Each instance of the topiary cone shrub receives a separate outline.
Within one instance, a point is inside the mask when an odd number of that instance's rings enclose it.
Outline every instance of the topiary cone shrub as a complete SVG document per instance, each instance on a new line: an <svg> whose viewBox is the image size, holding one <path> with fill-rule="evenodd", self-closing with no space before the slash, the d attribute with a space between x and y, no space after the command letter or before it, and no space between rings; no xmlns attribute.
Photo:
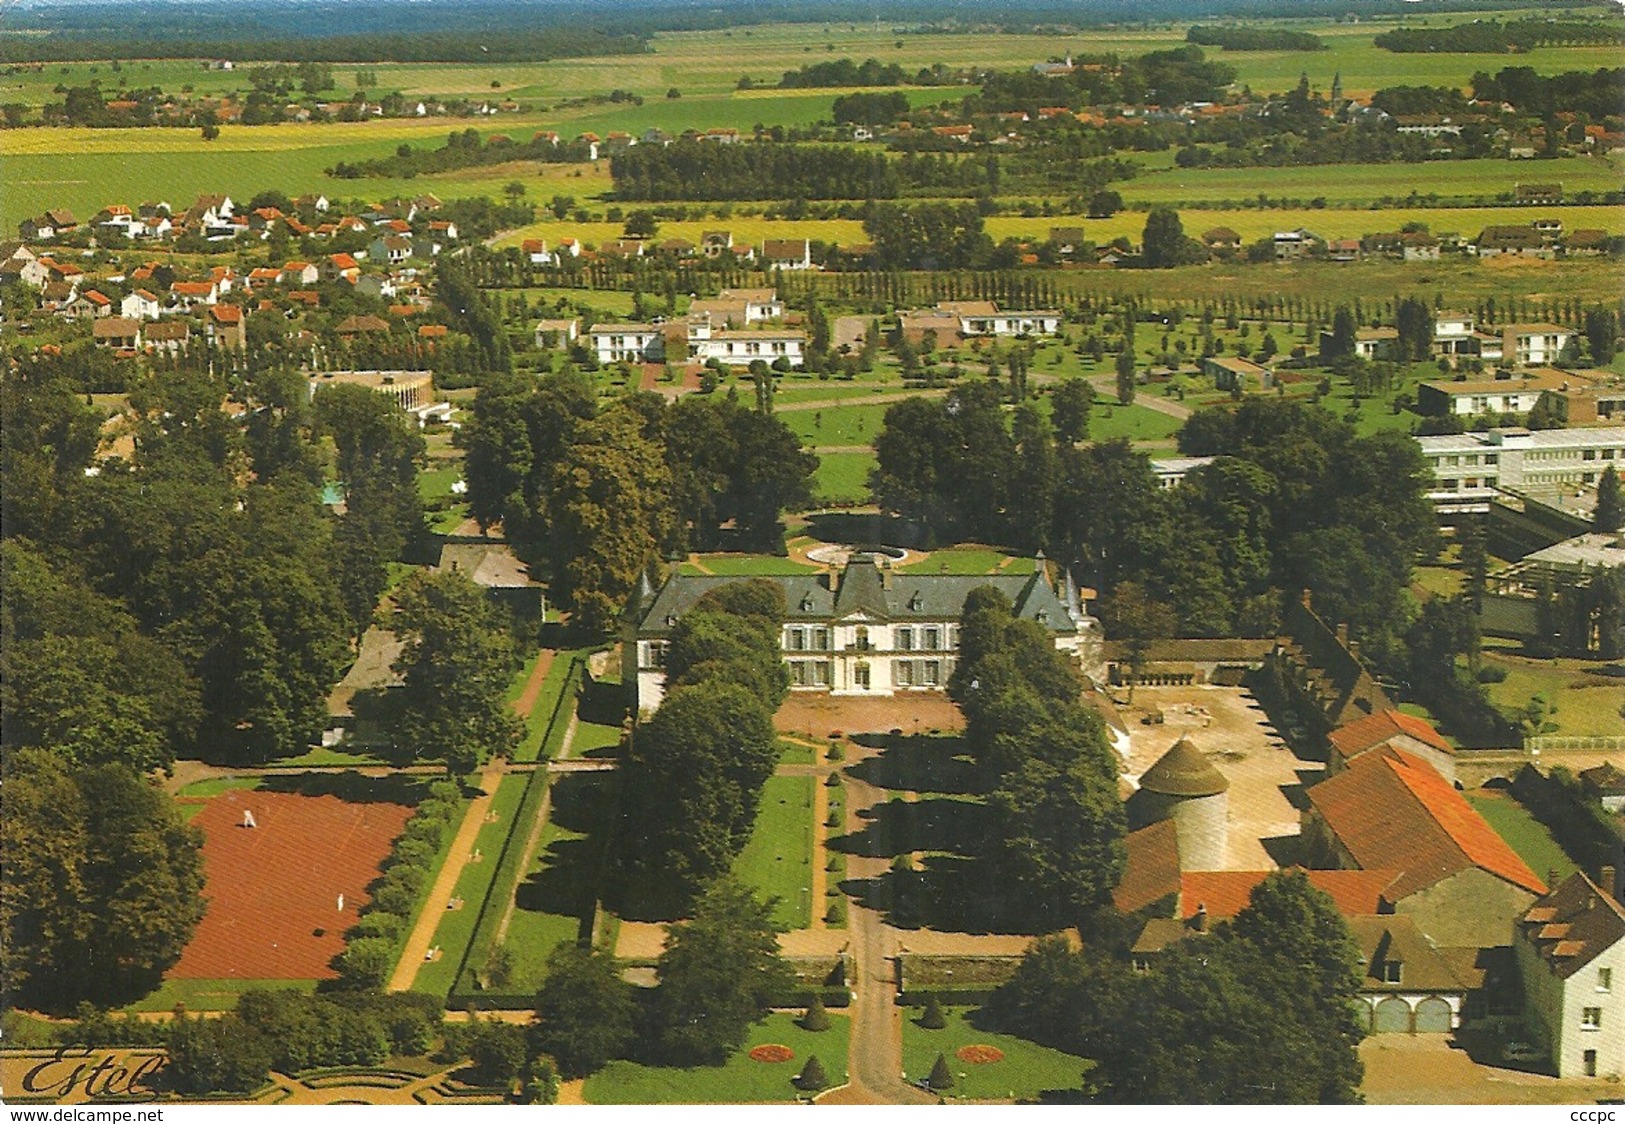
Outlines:
<svg viewBox="0 0 1625 1124"><path fill-rule="evenodd" d="M800 1090L811 1092L815 1092L825 1089L829 1084L829 1079L822 1064L816 1055L810 1055L795 1083Z"/></svg>
<svg viewBox="0 0 1625 1124"><path fill-rule="evenodd" d="M800 1023L803 1029L812 1032L820 1032L830 1029L830 1019L821 996L815 995Z"/></svg>
<svg viewBox="0 0 1625 1124"><path fill-rule="evenodd" d="M930 995L927 999L920 1021L920 1027L927 1029L936 1030L946 1028L946 1019L938 999L935 995Z"/></svg>
<svg viewBox="0 0 1625 1124"><path fill-rule="evenodd" d="M943 1054L939 1053L932 1068L928 1080L929 1087L934 1090L942 1090L952 1088L954 1083L952 1072Z"/></svg>

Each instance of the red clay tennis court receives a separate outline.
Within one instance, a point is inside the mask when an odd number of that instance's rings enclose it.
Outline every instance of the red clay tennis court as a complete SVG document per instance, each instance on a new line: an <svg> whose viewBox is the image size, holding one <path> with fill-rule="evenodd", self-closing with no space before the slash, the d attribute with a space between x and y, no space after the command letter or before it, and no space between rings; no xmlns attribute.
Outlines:
<svg viewBox="0 0 1625 1124"><path fill-rule="evenodd" d="M356 923L359 908L369 900L365 891L413 809L399 804L380 802L350 803L331 795L310 796L253 790L230 790L210 800L191 822L203 830L206 912L192 940L166 977L173 979L326 979L336 975L330 963L344 948L343 932ZM244 827L244 809L251 812L257 827Z"/></svg>

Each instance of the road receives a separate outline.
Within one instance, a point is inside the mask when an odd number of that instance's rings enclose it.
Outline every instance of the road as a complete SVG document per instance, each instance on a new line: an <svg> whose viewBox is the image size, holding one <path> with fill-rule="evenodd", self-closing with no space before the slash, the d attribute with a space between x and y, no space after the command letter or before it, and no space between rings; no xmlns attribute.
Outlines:
<svg viewBox="0 0 1625 1124"><path fill-rule="evenodd" d="M880 912L852 901L849 913L849 929L856 965L853 981L854 999L850 1011L849 1083L819 1098L819 1104L936 1104L937 1098L902 1081L901 1010L896 1003L893 960L901 943L896 930L885 923ZM846 775L847 833L860 833L868 823L861 814L887 799L882 790ZM887 858L848 855L847 878L860 880L882 877L890 867Z"/></svg>

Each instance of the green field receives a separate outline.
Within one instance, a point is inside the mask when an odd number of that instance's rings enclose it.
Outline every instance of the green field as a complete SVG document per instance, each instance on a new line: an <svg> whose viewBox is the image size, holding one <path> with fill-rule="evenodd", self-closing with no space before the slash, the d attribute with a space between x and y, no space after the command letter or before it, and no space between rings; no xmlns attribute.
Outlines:
<svg viewBox="0 0 1625 1124"><path fill-rule="evenodd" d="M493 820L482 825L476 837L474 848L482 853L483 861L466 865L455 883L453 897L462 899L464 906L458 910L448 910L435 931L431 946L441 948L441 957L420 967L411 990L442 996L449 993L479 919L481 905L497 872L497 859L509 831L525 829L513 822L523 797L528 776L514 773L503 778L488 808Z"/></svg>
<svg viewBox="0 0 1625 1124"><path fill-rule="evenodd" d="M774 576L793 575L817 571L817 566L791 559L759 555L720 554L716 555L699 554L694 556L680 567L684 573L746 577L760 575Z"/></svg>
<svg viewBox="0 0 1625 1124"><path fill-rule="evenodd" d="M931 552L923 557L899 567L903 573L949 574L959 576L977 576L996 572L1010 574L1029 574L1033 572L1033 560L1009 555L991 548L959 547Z"/></svg>
<svg viewBox="0 0 1625 1124"><path fill-rule="evenodd" d="M1262 193L1273 199L1325 199L1328 203L1369 205L1380 199L1405 200L1414 191L1423 205L1431 198L1511 196L1516 184L1538 179L1560 181L1568 198L1582 191L1605 192L1620 190L1623 164L1618 156L1606 157L1573 157L1540 162L1496 159L1430 161L1424 165L1360 164L1267 168L1170 168L1146 172L1118 188L1129 206L1220 200L1250 201Z"/></svg>
<svg viewBox="0 0 1625 1124"><path fill-rule="evenodd" d="M903 1025L903 1067L908 1080L915 1081L928 1076L939 1052L947 1058L956 1082L944 1095L953 1099L1035 1101L1047 1092L1079 1089L1086 1060L1014 1036L985 1032L971 1025L968 1012L961 1009L944 1009L947 1025L941 1030L927 1030L918 1025L919 1009L904 1010ZM957 1049L971 1045L991 1045L1004 1053L1004 1060L973 1065L955 1057Z"/></svg>
<svg viewBox="0 0 1625 1124"><path fill-rule="evenodd" d="M263 782L263 777L221 777L196 781L186 785L175 794L178 797L203 798L216 796L227 791L257 789Z"/></svg>
<svg viewBox="0 0 1625 1124"><path fill-rule="evenodd" d="M1547 828L1536 820L1530 812L1508 794L1500 791L1478 790L1466 794L1469 803L1542 880L1555 871L1558 882L1575 872L1577 866L1553 838Z"/></svg>
<svg viewBox="0 0 1625 1124"><path fill-rule="evenodd" d="M814 827L813 822L814 779L810 777L774 777L769 778L763 789L756 823L749 842L735 861L735 873L763 899L775 899L774 920L787 929L805 929L810 923L811 863Z"/></svg>
<svg viewBox="0 0 1625 1124"><path fill-rule="evenodd" d="M778 411L778 416L804 443L813 446L869 446L881 430L885 413L890 408L890 404L858 404Z"/></svg>
<svg viewBox="0 0 1625 1124"><path fill-rule="evenodd" d="M903 386L899 378L888 382L853 382L813 380L809 375L789 375L778 380L774 396L775 408L782 413L789 407L809 402L858 400L872 395L897 392ZM894 372L892 368L877 367L876 371L864 377L876 380Z"/></svg>
<svg viewBox="0 0 1625 1124"><path fill-rule="evenodd" d="M872 452L820 453L820 465L815 475L813 487L815 502L826 505L860 505L870 502L868 483L869 472L876 467L876 458Z"/></svg>
<svg viewBox="0 0 1625 1124"><path fill-rule="evenodd" d="M1503 682L1488 685L1491 702L1501 708L1518 708L1526 705L1533 695L1542 694L1558 708L1552 719L1557 728L1549 733L1561 735L1618 735L1622 728L1621 706L1625 706L1625 678L1585 674L1589 671L1602 671L1608 666L1599 662L1562 659L1535 661L1486 649L1483 657L1485 665L1505 668L1509 674Z"/></svg>
<svg viewBox="0 0 1625 1124"><path fill-rule="evenodd" d="M586 1081L583 1098L590 1104L723 1104L793 1102L801 1095L792 1083L809 1056L817 1054L833 1084L843 1084L848 1053L849 1025L846 1015L832 1012L830 1029L812 1033L797 1026L794 1014L775 1013L750 1028L744 1046L721 1066L683 1069L647 1066L624 1060L613 1061ZM785 1045L795 1053L791 1059L780 1063L756 1062L747 1055L752 1047L765 1044Z"/></svg>
<svg viewBox="0 0 1625 1124"><path fill-rule="evenodd" d="M593 905L598 866L596 849L603 846L604 817L609 807L610 788L592 774L557 778L552 785L550 819L543 829L534 858L514 892L514 904L502 942L513 958L513 978L504 990L519 993L530 993L544 980L546 958L559 944L576 940Z"/></svg>
<svg viewBox="0 0 1625 1124"><path fill-rule="evenodd" d="M184 979L164 981L156 991L124 1009L133 1012L168 1012L179 1006L191 1013L233 1010L244 992L257 989L314 992L317 981L305 980Z"/></svg>

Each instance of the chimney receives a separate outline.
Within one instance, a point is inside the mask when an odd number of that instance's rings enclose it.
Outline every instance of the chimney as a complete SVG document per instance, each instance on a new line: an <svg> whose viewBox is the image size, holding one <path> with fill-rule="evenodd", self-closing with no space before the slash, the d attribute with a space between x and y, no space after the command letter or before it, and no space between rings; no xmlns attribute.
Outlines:
<svg viewBox="0 0 1625 1124"><path fill-rule="evenodd" d="M1199 903L1196 911L1191 920L1191 926L1195 932L1206 932L1208 927L1208 912L1205 903Z"/></svg>
<svg viewBox="0 0 1625 1124"><path fill-rule="evenodd" d="M1312 611L1312 591L1306 588L1301 591L1300 598L1301 603L1304 608Z"/></svg>
<svg viewBox="0 0 1625 1124"><path fill-rule="evenodd" d="M1617 868L1612 865L1603 865L1600 871L1599 884L1601 889L1611 897L1618 899L1618 891Z"/></svg>
<svg viewBox="0 0 1625 1124"><path fill-rule="evenodd" d="M829 571L828 578L828 586L832 594L837 593L839 588L840 580L840 572L837 566L832 565Z"/></svg>
<svg viewBox="0 0 1625 1124"><path fill-rule="evenodd" d="M888 591L892 590L893 580L893 574L892 565L889 559L881 562L881 580L883 590Z"/></svg>
<svg viewBox="0 0 1625 1124"><path fill-rule="evenodd" d="M1336 635L1339 645L1347 649L1349 641L1349 632L1347 622L1339 623L1336 627Z"/></svg>

